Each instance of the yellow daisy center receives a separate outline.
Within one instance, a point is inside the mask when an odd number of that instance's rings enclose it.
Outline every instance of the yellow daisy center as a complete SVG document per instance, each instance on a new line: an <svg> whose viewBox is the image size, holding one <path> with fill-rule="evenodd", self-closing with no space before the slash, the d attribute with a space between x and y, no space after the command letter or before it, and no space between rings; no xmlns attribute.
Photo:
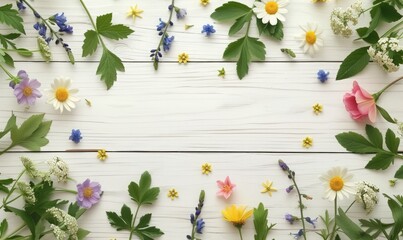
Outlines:
<svg viewBox="0 0 403 240"><path fill-rule="evenodd" d="M315 43L317 38L316 35L317 34L313 31L307 31L306 34L305 38L307 43L311 44L311 45Z"/></svg>
<svg viewBox="0 0 403 240"><path fill-rule="evenodd" d="M266 3L265 7L265 11L269 14L273 14L277 13L279 7L277 2L273 1L270 1Z"/></svg>
<svg viewBox="0 0 403 240"><path fill-rule="evenodd" d="M344 184L344 183L343 179L339 176L334 176L336 177L331 178L329 183L330 187L333 191L339 191L343 188Z"/></svg>
<svg viewBox="0 0 403 240"><path fill-rule="evenodd" d="M28 97L32 95L32 88L28 87L25 87L23 90L23 95L26 97Z"/></svg>
<svg viewBox="0 0 403 240"><path fill-rule="evenodd" d="M69 96L69 93L67 89L63 87L60 87L56 89L55 93L55 97L59 102L63 102L67 100Z"/></svg>
<svg viewBox="0 0 403 240"><path fill-rule="evenodd" d="M87 188L84 188L83 192L83 196L86 198L88 198L92 197L93 193L93 189L89 187L85 187Z"/></svg>

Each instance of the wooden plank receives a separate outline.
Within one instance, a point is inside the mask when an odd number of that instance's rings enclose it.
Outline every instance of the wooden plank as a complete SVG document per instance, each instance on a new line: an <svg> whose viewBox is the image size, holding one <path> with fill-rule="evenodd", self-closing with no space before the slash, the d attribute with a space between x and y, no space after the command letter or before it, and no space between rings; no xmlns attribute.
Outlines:
<svg viewBox="0 0 403 240"><path fill-rule="evenodd" d="M170 63L162 64L159 72L155 72L148 63L128 64L126 73L120 75L118 81L110 91L106 91L104 85L95 75L96 63L80 63L73 67L67 63L52 63L52 69L40 63L18 63L16 69L25 69L31 77L39 79L42 83L41 91L49 87L55 76L66 75L73 79L73 85L81 90L78 95L82 100L73 112L61 115L46 103L45 97L39 100L36 105L27 111L17 104L15 97L6 83L0 84L0 122L4 125L13 110L20 121L35 113L46 113L46 119L53 120L53 125L49 135L50 143L44 150L63 151L67 149L94 149L152 151L250 151L335 152L344 151L336 142L334 135L341 132L350 130L362 132L364 125L353 121L345 110L342 100L344 94L352 89L352 80L334 81L335 73L338 67L337 63L322 63L318 65L307 63L257 63L252 65L250 75L240 82L235 75L235 65L228 63L190 63L186 66ZM399 73L387 75L375 64L370 64L366 70L355 78L370 92L378 91L393 79L397 77ZM403 111L398 104L392 104L402 98L403 86L400 82L385 93L380 101L380 105L386 109L396 118L403 120ZM79 145L68 140L72 128L81 129L84 138ZM316 78L316 72L320 67L331 72L329 81L322 85ZM308 150L301 148L301 141L306 135L314 138L314 146ZM323 104L325 112L317 117L310 107L317 102ZM376 126L385 131L388 127L396 130L396 126L392 126L379 118ZM228 73L225 80L217 76L217 69L224 67ZM91 100L94 107L86 106L84 98ZM1 147L5 147L8 141L2 141Z"/></svg>
<svg viewBox="0 0 403 240"><path fill-rule="evenodd" d="M358 41L352 42L358 36L354 35L349 39L334 35L331 29L329 20L331 11L336 7L340 6L347 7L351 2L330 1L324 4L315 4L310 1L299 0L291 2L287 8L289 12L286 16L284 32L286 37L281 41L272 40L266 37L262 38L267 48L267 61L290 61L289 57L280 52L280 48L289 48L295 51L297 55L296 61L341 61L353 50L366 44ZM187 9L188 15L184 20L176 21L170 33L176 37L171 50L161 60L166 61L177 61L177 55L182 52L188 52L192 61L221 61L223 52L227 45L242 35L228 37L227 35L230 25L223 23L216 23L209 17L216 7L222 5L225 1L213 1L206 7L202 7L197 0L191 1L177 1L177 5ZM106 13L113 12L113 22L127 24L136 31L129 39L117 43L107 41L107 45L125 61L150 61L149 51L156 48L159 41L159 37L155 27L159 22L159 18L167 20L168 14L167 7L171 1L167 1L157 4L148 0L137 0L138 7L144 10L143 18L134 21L126 16L129 6L136 4L131 0L120 0L118 5L114 0L86 0L88 7L93 16L101 15ZM65 35L64 40L70 45L77 61L98 61L101 55L99 49L97 56L86 58L81 58L81 48L85 31L92 28L89 20L78 1L73 1L62 5L51 0L45 0L32 3L44 17L49 17L58 12L65 12L69 22L74 28L74 35ZM303 53L299 47L300 43L294 38L301 32L300 25L308 22L317 22L322 30L325 44L325 48L313 58ZM24 48L37 49L36 37L37 33L32 26L37 22L29 10L23 13L27 35L19 42ZM52 42L51 46L54 61L68 61L64 48L56 46ZM217 31L212 37L206 38L201 33L202 26L208 23L214 25ZM37 54L29 59L17 56L16 59L20 61L42 61L41 56ZM367 13L360 21L359 26L368 26L368 17ZM254 23L251 32L252 36L258 36ZM252 6L252 0L243 0L239 2ZM195 26L186 31L184 29L184 24L190 24ZM0 31L6 31L6 27L0 24ZM6 2L12 3L15 1L7 0Z"/></svg>
<svg viewBox="0 0 403 240"><path fill-rule="evenodd" d="M349 154L287 154L283 153L273 154L254 154L178 153L109 153L109 157L104 163L96 159L96 153L43 153L39 154L28 153L23 154L38 163L59 155L70 165L71 176L76 182L61 187L74 188L75 184L88 178L101 183L104 194L100 203L90 210L82 219L83 226L92 232L89 239L102 239L114 237L118 239L127 239L127 233L117 232L109 226L105 211L119 211L123 202L134 207L127 193L127 186L130 181L138 181L140 174L147 169L152 174L153 185L161 187L161 193L157 202L152 206L141 209L140 213L153 212L152 223L161 228L166 234L159 239L184 239L190 230L189 216L194 210L201 189L206 190L206 201L202 216L206 223L203 239L215 240L228 239L238 239L235 228L222 220L221 210L230 204L242 204L252 208L262 201L269 209L269 223L277 223L274 231L269 235L269 239L292 239L289 232L297 232L300 227L298 223L291 225L284 220L285 213L298 214L296 193L288 194L283 190L291 184L277 164L277 159L283 159L295 171L301 191L313 197L313 201L304 201L307 207L305 214L313 218L323 214L326 209L333 213L333 203L323 199L323 187L318 177L333 166L347 166L354 177L353 182L364 180L377 185L381 191L389 194L402 193L403 187L399 182L393 189L389 185L387 179L391 178L398 166L394 166L386 171L379 172L362 169L368 159L364 156ZM374 212L368 216L359 205L354 205L348 213L355 219L376 217L386 221L391 219L385 198L380 197L380 202ZM21 169L19 158L22 154L8 154L0 157L1 177L15 177ZM233 195L226 201L216 196L216 180L224 179L228 175L236 185ZM261 183L266 180L274 181L274 186L280 190L271 197L260 193ZM244 239L253 239L253 225L250 219L244 228ZM206 162L212 163L213 171L209 176L201 174L200 165ZM172 201L165 196L169 188L176 188L179 193L179 199ZM340 206L346 208L354 198L340 201ZM311 230L308 239L319 239ZM69 199L74 200L74 196L68 195ZM323 227L320 222L317 230Z"/></svg>

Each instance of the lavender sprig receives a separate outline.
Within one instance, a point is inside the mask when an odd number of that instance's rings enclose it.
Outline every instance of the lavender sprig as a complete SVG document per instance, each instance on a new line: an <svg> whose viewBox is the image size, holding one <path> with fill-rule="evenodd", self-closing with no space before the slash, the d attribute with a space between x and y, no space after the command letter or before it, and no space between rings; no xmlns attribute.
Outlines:
<svg viewBox="0 0 403 240"><path fill-rule="evenodd" d="M199 201L198 205L195 209L195 214L192 213L190 216L190 221L192 225L192 231L191 235L187 235L186 238L190 240L194 240L196 239L195 237L196 233L201 234L202 234L202 230L204 227L205 223L203 219L203 218L198 219L200 215L204 204L205 195L205 191L203 190L201 190L199 197Z"/></svg>

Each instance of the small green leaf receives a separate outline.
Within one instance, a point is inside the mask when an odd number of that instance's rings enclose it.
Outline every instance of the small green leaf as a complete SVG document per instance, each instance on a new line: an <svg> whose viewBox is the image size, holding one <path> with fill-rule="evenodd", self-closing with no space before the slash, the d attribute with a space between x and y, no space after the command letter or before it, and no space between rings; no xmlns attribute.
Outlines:
<svg viewBox="0 0 403 240"><path fill-rule="evenodd" d="M4 237L8 228L8 223L6 219L3 219L1 223L0 224L0 238Z"/></svg>
<svg viewBox="0 0 403 240"><path fill-rule="evenodd" d="M376 105L378 111L385 120L391 123L395 124L396 122L396 120L392 118L386 110L381 107L377 105L377 107Z"/></svg>
<svg viewBox="0 0 403 240"><path fill-rule="evenodd" d="M360 37L363 40L368 43L372 44L376 44L380 38L379 37L378 33L375 31L370 32L369 35L367 35L368 29L367 27L362 27L364 28L360 28L356 29L357 32ZM364 37L365 36L367 37Z"/></svg>
<svg viewBox="0 0 403 240"><path fill-rule="evenodd" d="M386 3L382 3L381 5L380 3L380 8L381 12L382 20L389 23L395 22L401 19L402 17L402 15L392 6Z"/></svg>
<svg viewBox="0 0 403 240"><path fill-rule="evenodd" d="M336 217L336 222L337 224L340 228L350 239L363 240L373 240L373 239L369 234L364 231L347 216L341 208L338 209L339 214Z"/></svg>
<svg viewBox="0 0 403 240"><path fill-rule="evenodd" d="M126 205L123 205L121 209L121 215L123 220L130 226L132 225L133 217L133 215L130 208Z"/></svg>
<svg viewBox="0 0 403 240"><path fill-rule="evenodd" d="M96 21L96 30L99 31L99 29L103 29L108 27L108 26L112 25L112 13L108 13L103 15L97 16Z"/></svg>
<svg viewBox="0 0 403 240"><path fill-rule="evenodd" d="M385 136L385 142L387 147L392 153L397 154L398 154L398 150L400 143L400 138L396 137L395 133L392 130L388 129Z"/></svg>
<svg viewBox="0 0 403 240"><path fill-rule="evenodd" d="M380 149L379 149L367 140L366 138L359 134L354 132L345 132L337 135L336 136L337 141L348 151L355 153L372 153L380 151Z"/></svg>
<svg viewBox="0 0 403 240"><path fill-rule="evenodd" d="M400 166L400 167L396 172L394 176L394 177L399 179L403 179L403 165Z"/></svg>
<svg viewBox="0 0 403 240"><path fill-rule="evenodd" d="M82 240L86 238L90 233L90 231L80 228L79 227L77 234L77 238L78 240Z"/></svg>
<svg viewBox="0 0 403 240"><path fill-rule="evenodd" d="M161 236L164 234L160 229L153 226L149 227L147 227L139 229L136 228L134 232L134 234L140 238L141 239L148 240L152 240Z"/></svg>
<svg viewBox="0 0 403 240"><path fill-rule="evenodd" d="M294 58L296 57L296 54L290 49L286 48L282 48L280 49L281 51L282 52L288 55L289 57Z"/></svg>
<svg viewBox="0 0 403 240"><path fill-rule="evenodd" d="M9 179L0 179L0 192L9 193L9 191L8 187L5 187L11 184L12 182L13 184L13 179L11 178L7 178Z"/></svg>
<svg viewBox="0 0 403 240"><path fill-rule="evenodd" d="M367 135L372 144L376 147L380 149L383 149L383 137L380 131L376 128L370 125L366 125L366 129L365 127L366 133Z"/></svg>
<svg viewBox="0 0 403 240"><path fill-rule="evenodd" d="M134 32L133 30L126 26L122 24L118 24L116 25L111 25L102 29L98 29L99 34L100 34L105 37L115 40L124 39Z"/></svg>
<svg viewBox="0 0 403 240"><path fill-rule="evenodd" d="M239 18L246 14L248 14L252 9L249 7L245 5L238 2L232 1L230 1L215 9L215 11L209 16L215 20L220 21L234 20Z"/></svg>
<svg viewBox="0 0 403 240"><path fill-rule="evenodd" d="M384 170L388 168L393 162L395 157L395 155L390 153L377 153L368 163L365 167L365 168L370 169L380 170L380 169Z"/></svg>
<svg viewBox="0 0 403 240"><path fill-rule="evenodd" d="M268 215L268 210L263 207L265 206L261 203L259 203L258 208L255 208L253 213L254 217L254 221L253 219L255 230L254 240L266 240L268 234L270 230L274 225L268 226L268 219L267 221Z"/></svg>
<svg viewBox="0 0 403 240"><path fill-rule="evenodd" d="M4 53L3 59L4 59L5 64L6 64L10 67L14 67L14 61L12 57L7 53Z"/></svg>
<svg viewBox="0 0 403 240"><path fill-rule="evenodd" d="M370 10L371 18L370 24L367 30L366 34L360 37L364 38L368 37L371 33L373 31L374 31L379 24L381 20L382 16L382 13L379 5L374 7Z"/></svg>
<svg viewBox="0 0 403 240"><path fill-rule="evenodd" d="M140 218L138 225L137 224L136 228L143 228L148 226L151 220L152 214L150 213L148 214L146 214Z"/></svg>
<svg viewBox="0 0 403 240"><path fill-rule="evenodd" d="M96 73L97 75L101 75L101 80L103 80L104 81L106 85L108 90L112 87L114 83L117 79L117 71L124 72L125 68L120 58L105 48L104 50L103 48L103 53L99 64Z"/></svg>
<svg viewBox="0 0 403 240"><path fill-rule="evenodd" d="M114 212L106 212L109 222L111 226L117 229L117 231L123 230L127 230L131 231L133 229L132 228L131 224L133 220L133 216L130 209L127 205L123 205L121 209L121 216Z"/></svg>
<svg viewBox="0 0 403 240"><path fill-rule="evenodd" d="M403 229L403 208L400 204L390 197L388 195L384 194L388 199L388 205L392 213L392 214L394 221L394 225L391 230L390 233L389 239L399 239L399 235L400 233Z"/></svg>
<svg viewBox="0 0 403 240"><path fill-rule="evenodd" d="M23 210L8 206L6 206L5 209L7 211L12 212L23 220L26 225L30 231L32 235L35 235L35 223L31 216Z"/></svg>
<svg viewBox="0 0 403 240"><path fill-rule="evenodd" d="M132 200L136 202L138 205L147 204L152 204L157 198L161 189L157 188L158 187L150 188L151 186L151 176L146 170L141 176L139 184L132 182L129 185L128 190Z"/></svg>
<svg viewBox="0 0 403 240"><path fill-rule="evenodd" d="M0 22L12 27L20 32L25 34L25 32L23 24L23 20L20 16L18 11L14 9L12 9L12 4L7 4L5 5L0 7Z"/></svg>
<svg viewBox="0 0 403 240"><path fill-rule="evenodd" d="M13 113L12 115L9 119L3 131L1 132L0 133L0 139L2 138L9 132L14 128L17 128L16 121L16 117Z"/></svg>
<svg viewBox="0 0 403 240"><path fill-rule="evenodd" d="M263 23L262 20L257 18L256 21L258 29L260 35L263 34L267 36L272 37L278 40L282 40L284 36L283 29L283 23L280 21L274 26L268 23L266 24Z"/></svg>
<svg viewBox="0 0 403 240"><path fill-rule="evenodd" d="M82 47L83 53L82 51L82 56L85 57L89 55L91 55L95 52L97 48L99 43L98 34L96 31L92 30L88 30L84 35L85 37L84 42Z"/></svg>
<svg viewBox="0 0 403 240"><path fill-rule="evenodd" d="M229 36L233 35L242 29L245 24L245 23L250 22L253 15L253 11L251 10L250 12L244 15L239 18L237 18L235 22L231 27L228 34Z"/></svg>
<svg viewBox="0 0 403 240"><path fill-rule="evenodd" d="M353 76L360 72L368 65L370 58L370 57L367 51L369 47L363 47L358 49L357 49L351 53L345 58L340 66L340 67L337 74L336 80L340 80L348 78Z"/></svg>

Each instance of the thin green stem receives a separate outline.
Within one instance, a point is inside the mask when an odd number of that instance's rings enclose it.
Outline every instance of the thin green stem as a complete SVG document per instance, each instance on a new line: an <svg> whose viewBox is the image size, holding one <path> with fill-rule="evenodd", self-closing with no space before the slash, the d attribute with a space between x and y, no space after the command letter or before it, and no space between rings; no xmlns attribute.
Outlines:
<svg viewBox="0 0 403 240"><path fill-rule="evenodd" d="M132 239L134 231L134 227L136 220L140 207L140 205L138 205L135 213L131 228L129 239L130 240Z"/></svg>
<svg viewBox="0 0 403 240"><path fill-rule="evenodd" d="M403 79L403 76L402 76L398 78L387 85L381 90L375 94L374 95L375 101L377 101L382 94L390 87L399 81Z"/></svg>
<svg viewBox="0 0 403 240"><path fill-rule="evenodd" d="M395 31L400 31L402 28L399 27L403 26L403 21L401 21L399 22L387 31L381 36L382 37L380 38L389 36L389 34Z"/></svg>
<svg viewBox="0 0 403 240"><path fill-rule="evenodd" d="M15 146L11 144L11 145L2 151L0 152L0 156L5 153L13 147ZM0 65L1 67L1 63Z"/></svg>
<svg viewBox="0 0 403 240"><path fill-rule="evenodd" d="M21 197L23 196L21 195L18 196L11 200L5 203L2 203L4 204L0 206L0 209L15 201Z"/></svg>
<svg viewBox="0 0 403 240"><path fill-rule="evenodd" d="M243 240L242 232L241 227L237 227L240 237L241 240Z"/></svg>
<svg viewBox="0 0 403 240"><path fill-rule="evenodd" d="M3 200L3 206L6 207L8 200L13 192L14 192L16 188L15 188L17 183L21 177L22 177L26 170L23 170L19 175L15 181L14 179L14 182L11 188L6 196Z"/></svg>
<svg viewBox="0 0 403 240"><path fill-rule="evenodd" d="M13 79L17 77L15 76L14 76L1 64L0 63L0 68L8 75L10 79ZM3 152L0 154L1 155Z"/></svg>
<svg viewBox="0 0 403 240"><path fill-rule="evenodd" d="M295 177L291 171L290 174L290 175L295 187L298 194L299 202L299 206L301 219L303 230L303 236L305 240L307 239L306 236L306 231L305 220L303 212L303 207L301 194L295 179Z"/></svg>
<svg viewBox="0 0 403 240"><path fill-rule="evenodd" d="M248 22L246 33L245 36L248 36L249 30L250 30L251 20Z"/></svg>
<svg viewBox="0 0 403 240"><path fill-rule="evenodd" d="M376 7L385 2L390 2L390 0L384 0L386 1L381 1L376 4L373 5L369 8L362 11L359 15L360 16L364 13L374 8L375 7Z"/></svg>
<svg viewBox="0 0 403 240"><path fill-rule="evenodd" d="M61 188L59 189L55 189L55 192L64 192L68 193L77 194L77 191L67 189L63 189Z"/></svg>
<svg viewBox="0 0 403 240"><path fill-rule="evenodd" d="M347 213L354 204L356 201L355 199L349 206L346 210L345 213Z"/></svg>
<svg viewBox="0 0 403 240"><path fill-rule="evenodd" d="M196 223L197 219L195 218L193 223L192 226L191 240L194 240L195 236Z"/></svg>
<svg viewBox="0 0 403 240"><path fill-rule="evenodd" d="M337 213L337 195L336 193L336 197L334 201L334 226L332 231L331 236L329 240L333 240L335 236L336 232L337 224L337 217L336 219Z"/></svg>
<svg viewBox="0 0 403 240"><path fill-rule="evenodd" d="M89 11L83 0L80 0L80 2L84 9L86 13L89 18L92 25L95 31L98 33L98 31L95 23L92 17L92 16ZM99 40L103 48L106 48L106 46L99 34L97 34Z"/></svg>
<svg viewBox="0 0 403 240"><path fill-rule="evenodd" d="M395 155L396 158L403 159L403 155Z"/></svg>
<svg viewBox="0 0 403 240"><path fill-rule="evenodd" d="M27 226L28 225L24 224L22 225L12 232L7 236L3 237L5 238L0 238L0 240L9 239L14 235L16 234Z"/></svg>

